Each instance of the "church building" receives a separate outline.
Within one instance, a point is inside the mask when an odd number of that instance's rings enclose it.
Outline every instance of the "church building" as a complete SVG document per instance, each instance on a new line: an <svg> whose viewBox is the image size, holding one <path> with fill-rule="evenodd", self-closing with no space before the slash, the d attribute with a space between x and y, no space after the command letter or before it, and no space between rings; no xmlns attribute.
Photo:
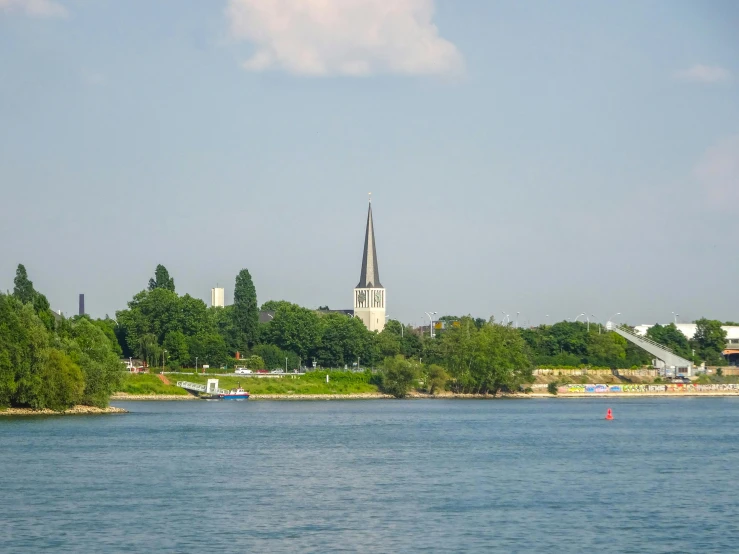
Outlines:
<svg viewBox="0 0 739 554"><path fill-rule="evenodd" d="M366 228L363 257L359 283L354 290L354 316L360 319L369 330L381 332L385 326L386 300L386 292L380 282L373 224L371 201L370 199Z"/></svg>

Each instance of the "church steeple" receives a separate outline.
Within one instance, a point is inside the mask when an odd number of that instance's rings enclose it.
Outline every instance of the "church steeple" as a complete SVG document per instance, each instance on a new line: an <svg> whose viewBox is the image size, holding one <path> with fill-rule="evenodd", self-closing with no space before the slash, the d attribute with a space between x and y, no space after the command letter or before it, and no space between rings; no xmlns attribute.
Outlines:
<svg viewBox="0 0 739 554"><path fill-rule="evenodd" d="M373 224L371 201L370 195L365 237L363 257L359 283L356 288L383 288L380 283Z"/></svg>

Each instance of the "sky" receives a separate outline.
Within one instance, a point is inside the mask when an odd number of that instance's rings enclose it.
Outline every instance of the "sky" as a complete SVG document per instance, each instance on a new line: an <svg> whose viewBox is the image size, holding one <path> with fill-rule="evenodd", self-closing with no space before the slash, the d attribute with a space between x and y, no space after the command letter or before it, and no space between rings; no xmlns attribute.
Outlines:
<svg viewBox="0 0 739 554"><path fill-rule="evenodd" d="M244 267L252 273L259 302L282 298L308 307L350 308L360 270L368 195L371 191L380 275L387 292L387 314L410 324L422 324L425 312L516 319L524 326L574 318L583 311L594 322L611 318L635 324L712 318L739 321L739 3L728 1L659 1L371 0L0 0L0 290L12 290L16 266L23 262L37 289L46 294L53 308L74 315L79 293L85 293L88 314L110 317L146 285L159 262L168 268L179 291L210 302L210 287L224 286L230 304L236 274Z"/></svg>

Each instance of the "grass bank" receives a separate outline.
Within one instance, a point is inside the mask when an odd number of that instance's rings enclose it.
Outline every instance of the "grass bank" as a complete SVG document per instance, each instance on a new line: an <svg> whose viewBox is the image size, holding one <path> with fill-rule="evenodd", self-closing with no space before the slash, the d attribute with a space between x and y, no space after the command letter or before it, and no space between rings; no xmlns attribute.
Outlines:
<svg viewBox="0 0 739 554"><path fill-rule="evenodd" d="M326 384L326 372L311 372L305 375L293 376L288 374L279 378L261 378L249 376L219 377L219 387L227 389L235 388L239 384L246 390L255 395L275 395L354 394L377 393L379 388L370 382L370 376L364 373L334 372L329 372L329 382ZM175 374L169 374L169 378L174 384L178 379L203 384L207 383L208 375L184 375L180 377Z"/></svg>
<svg viewBox="0 0 739 554"><path fill-rule="evenodd" d="M126 373L123 377L121 385L117 392L121 392L134 395L150 395L154 394L161 395L188 395L187 391L174 385L165 385L155 374L132 374Z"/></svg>

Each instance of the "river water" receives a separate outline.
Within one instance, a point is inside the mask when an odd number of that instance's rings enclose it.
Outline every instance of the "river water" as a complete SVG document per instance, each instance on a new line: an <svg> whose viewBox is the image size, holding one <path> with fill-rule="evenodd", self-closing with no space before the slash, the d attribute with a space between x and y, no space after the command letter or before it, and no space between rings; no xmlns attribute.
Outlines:
<svg viewBox="0 0 739 554"><path fill-rule="evenodd" d="M321 552L344 551L375 552L727 552L739 550L739 398L646 398L638 399L450 400L287 402L113 402L132 412L124 415L0 419L0 489L2 496L0 552ZM615 421L603 420L607 407L613 408Z"/></svg>

